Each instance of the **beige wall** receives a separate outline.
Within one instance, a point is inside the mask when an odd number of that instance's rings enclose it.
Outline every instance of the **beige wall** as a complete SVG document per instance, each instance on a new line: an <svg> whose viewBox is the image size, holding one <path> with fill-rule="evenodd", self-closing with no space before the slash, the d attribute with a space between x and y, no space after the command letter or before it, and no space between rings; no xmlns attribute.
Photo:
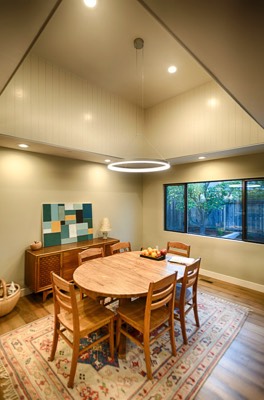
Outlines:
<svg viewBox="0 0 264 400"><path fill-rule="evenodd" d="M119 157L129 157L137 155L139 143L134 140L138 130L143 131L143 114L140 108L105 90L95 86L70 72L34 55L30 54L22 64L0 97L0 134L10 135L22 139L78 150L92 152Z"/></svg>
<svg viewBox="0 0 264 400"><path fill-rule="evenodd" d="M74 202L91 202L93 206L94 237L98 237L100 222L103 217L108 216L113 227L109 236L131 241L133 249L138 249L142 242L142 176L126 175L109 171L104 165L31 153L22 151L0 148L0 244L0 277L8 281L14 280L24 288L24 253L26 248L35 240L41 239L41 203Z"/></svg>
<svg viewBox="0 0 264 400"><path fill-rule="evenodd" d="M164 231L164 215L163 211L164 207L163 184L169 183L194 182L206 180L216 180L257 177L264 177L264 154L256 154L258 155L236 157L213 161L195 163L176 166L172 168L167 172L145 176L143 180L143 246L154 246L165 247L168 240L181 241L191 244L191 255L194 257L202 256L202 270L207 275L249 287L259 290L264 291L264 245L260 244L250 243L185 234Z"/></svg>
<svg viewBox="0 0 264 400"><path fill-rule="evenodd" d="M264 143L264 130L214 81L206 84L202 85L146 110L145 117L145 133L149 140L159 153L160 158L167 159L204 153L208 153L246 147Z"/></svg>
<svg viewBox="0 0 264 400"><path fill-rule="evenodd" d="M101 218L109 216L112 226L111 236L131 241L134 249L150 245L164 247L168 240L180 240L190 243L193 257L202 256L202 270L205 274L259 290L264 290L264 245L190 235L164 231L163 220L163 184L167 183L257 177L264 177L263 158L264 154L230 158L214 161L175 166L170 171L154 174L149 174L144 177L108 171L104 165L31 153L23 151L0 148L0 185L1 189L0 212L0 241L1 245L0 260L1 276L8 281L14 280L24 287L24 251L33 240L41 239L41 204L47 202L92 202L93 206L94 234L97 238Z"/></svg>

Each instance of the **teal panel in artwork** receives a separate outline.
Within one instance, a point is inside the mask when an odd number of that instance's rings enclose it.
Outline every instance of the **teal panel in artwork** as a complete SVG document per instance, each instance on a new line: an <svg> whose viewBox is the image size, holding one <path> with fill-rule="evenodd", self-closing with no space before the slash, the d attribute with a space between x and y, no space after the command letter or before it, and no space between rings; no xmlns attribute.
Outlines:
<svg viewBox="0 0 264 400"><path fill-rule="evenodd" d="M51 205L49 204L43 204L43 221L51 221Z"/></svg>
<svg viewBox="0 0 264 400"><path fill-rule="evenodd" d="M89 230L91 228L93 228L93 222L92 218L88 218L84 219L85 220L83 221L88 223Z"/></svg>
<svg viewBox="0 0 264 400"><path fill-rule="evenodd" d="M76 224L77 228L77 230L78 232L85 229L88 229L88 224L85 222L81 223Z"/></svg>
<svg viewBox="0 0 264 400"><path fill-rule="evenodd" d="M77 236L82 236L88 234L88 229L84 229L82 230L78 230L77 232Z"/></svg>
<svg viewBox="0 0 264 400"><path fill-rule="evenodd" d="M84 219L91 218L92 218L92 204L83 204L83 217Z"/></svg>
<svg viewBox="0 0 264 400"><path fill-rule="evenodd" d="M43 222L43 232L46 233L51 233L51 222L47 221L48 222Z"/></svg>
<svg viewBox="0 0 264 400"><path fill-rule="evenodd" d="M69 226L67 225L62 225L61 228L61 239L69 238Z"/></svg>
<svg viewBox="0 0 264 400"><path fill-rule="evenodd" d="M54 221L58 221L59 217L58 210L58 205L56 204L51 204L51 220Z"/></svg>
<svg viewBox="0 0 264 400"><path fill-rule="evenodd" d="M76 224L76 220L75 219L73 220L66 220L65 223L66 225L75 224Z"/></svg>
<svg viewBox="0 0 264 400"><path fill-rule="evenodd" d="M92 239L91 237L89 239L89 235L90 236L92 235L85 234L87 235L78 236L77 239L78 243L79 242Z"/></svg>
<svg viewBox="0 0 264 400"><path fill-rule="evenodd" d="M58 220L60 221L64 221L65 217L65 211L64 204L59 204L58 207Z"/></svg>
<svg viewBox="0 0 264 400"><path fill-rule="evenodd" d="M61 240L61 244L65 244L77 242L77 238L75 237L73 238L65 238Z"/></svg>
<svg viewBox="0 0 264 400"><path fill-rule="evenodd" d="M54 233L44 234L44 238L43 243L44 241L44 247L54 246L56 245L60 245L61 243L61 236L60 232L58 233Z"/></svg>

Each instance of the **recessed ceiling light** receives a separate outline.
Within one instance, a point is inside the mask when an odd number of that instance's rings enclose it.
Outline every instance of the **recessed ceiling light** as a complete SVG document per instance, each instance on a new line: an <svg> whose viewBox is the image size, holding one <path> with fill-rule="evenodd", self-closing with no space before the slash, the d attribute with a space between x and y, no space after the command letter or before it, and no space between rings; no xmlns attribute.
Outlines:
<svg viewBox="0 0 264 400"><path fill-rule="evenodd" d="M84 0L84 4L88 7L90 8L94 8L96 6L97 2L97 0Z"/></svg>
<svg viewBox="0 0 264 400"><path fill-rule="evenodd" d="M88 121L91 120L92 120L92 115L88 113L85 113L84 116L84 120Z"/></svg>
<svg viewBox="0 0 264 400"><path fill-rule="evenodd" d="M17 98L23 98L24 94L23 90L21 89L16 89L15 94Z"/></svg>
<svg viewBox="0 0 264 400"><path fill-rule="evenodd" d="M203 160L207 158L205 156L201 156L197 158L200 160Z"/></svg>
<svg viewBox="0 0 264 400"><path fill-rule="evenodd" d="M112 162L110 161L112 160L108 159L103 160L107 163Z"/></svg>
<svg viewBox="0 0 264 400"><path fill-rule="evenodd" d="M30 146L26 144L19 144L18 146L21 148L27 148Z"/></svg>
<svg viewBox="0 0 264 400"><path fill-rule="evenodd" d="M168 68L168 72L172 74L176 72L177 71L177 67L173 65Z"/></svg>
<svg viewBox="0 0 264 400"><path fill-rule="evenodd" d="M217 99L215 98L210 98L207 103L209 107L213 108L217 107L219 103Z"/></svg>

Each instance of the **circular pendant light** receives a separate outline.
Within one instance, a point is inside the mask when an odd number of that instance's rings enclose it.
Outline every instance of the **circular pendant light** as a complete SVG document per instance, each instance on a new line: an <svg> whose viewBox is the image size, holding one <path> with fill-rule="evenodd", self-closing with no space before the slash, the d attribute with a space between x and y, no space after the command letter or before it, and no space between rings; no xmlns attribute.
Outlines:
<svg viewBox="0 0 264 400"><path fill-rule="evenodd" d="M170 164L166 160L152 159L148 159L144 157L138 158L109 163L107 167L109 170L121 172L136 173L142 173L157 172L166 170L170 168ZM144 40L141 38L136 38L134 41L134 49L143 51L144 45ZM141 81L141 92L142 110L143 108L143 70L142 68ZM142 54L142 66L143 64L143 53ZM136 54L136 65L137 63L137 52Z"/></svg>
<svg viewBox="0 0 264 400"><path fill-rule="evenodd" d="M122 161L114 162L108 165L108 169L115 171L121 172L138 173L153 172L157 172L166 170L170 168L170 164L166 161L154 160L139 159L137 160L126 160Z"/></svg>

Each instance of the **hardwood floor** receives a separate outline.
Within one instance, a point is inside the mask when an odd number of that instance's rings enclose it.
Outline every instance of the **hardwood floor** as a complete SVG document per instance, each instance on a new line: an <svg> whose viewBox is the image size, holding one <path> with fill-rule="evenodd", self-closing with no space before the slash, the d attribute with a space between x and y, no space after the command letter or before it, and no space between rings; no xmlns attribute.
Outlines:
<svg viewBox="0 0 264 400"><path fill-rule="evenodd" d="M199 285L199 290L205 292L224 298L228 301L238 303L249 308L249 313L246 321L241 330L229 348L213 370L211 374L204 384L196 397L196 400L239 400L243 399L254 400L259 400L264 398L264 293L254 291L206 277L200 276ZM53 312L53 303L52 296L49 296L45 303L42 302L42 296L33 294L21 298L13 311L0 319L0 334L4 333L43 317Z"/></svg>
<svg viewBox="0 0 264 400"><path fill-rule="evenodd" d="M200 290L226 299L231 302L238 303L249 308L249 313L247 319L239 333L217 365L201 389L196 397L197 400L236 400L240 399L259 400L264 398L264 294L220 281L201 276L199 283Z"/></svg>

